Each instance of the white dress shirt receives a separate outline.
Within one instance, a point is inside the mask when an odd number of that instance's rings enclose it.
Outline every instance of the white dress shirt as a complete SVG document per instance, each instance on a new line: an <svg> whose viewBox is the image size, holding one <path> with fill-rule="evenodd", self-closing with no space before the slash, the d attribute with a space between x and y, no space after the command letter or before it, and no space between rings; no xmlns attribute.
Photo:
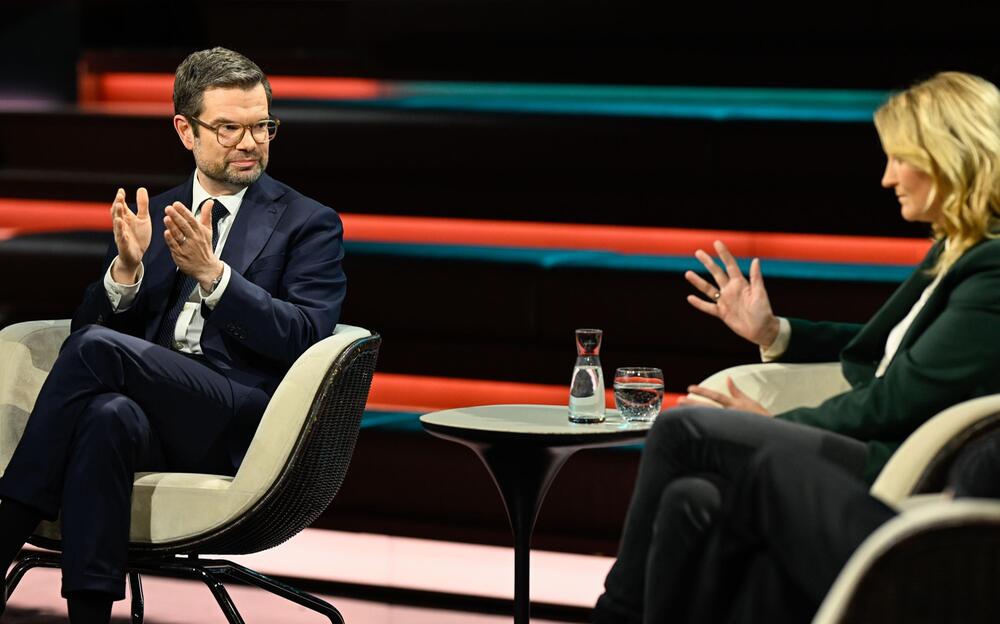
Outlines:
<svg viewBox="0 0 1000 624"><path fill-rule="evenodd" d="M221 281L212 293L205 293L200 286L193 289L179 314L174 332L174 349L187 353L201 354L200 340L204 324L200 309L203 302L212 310L225 292L231 277L231 267L223 262L223 272ZM218 225L219 235L214 252L218 258L221 254L246 192L246 187L234 195L220 196L211 196L202 186L199 181L200 173L196 172L193 182L193 195L192 202L196 209L195 215L200 214L200 206L204 200L211 198L225 207L228 213L220 219ZM115 313L123 312L130 308L141 286L145 269L140 262L136 284L126 285L115 282L111 276L117 258L114 259L104 277L104 286L111 305Z"/></svg>

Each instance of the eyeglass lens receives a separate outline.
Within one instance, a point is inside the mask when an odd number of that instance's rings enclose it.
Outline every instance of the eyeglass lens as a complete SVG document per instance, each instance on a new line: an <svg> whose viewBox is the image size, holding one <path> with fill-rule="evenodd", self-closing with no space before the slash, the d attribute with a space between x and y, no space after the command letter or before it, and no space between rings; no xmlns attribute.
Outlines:
<svg viewBox="0 0 1000 624"><path fill-rule="evenodd" d="M223 124L218 126L217 133L220 143L228 147L236 145L243 139L247 126L236 124ZM254 140L259 143L267 142L273 139L277 130L277 123L272 120L263 120L251 126L251 135Z"/></svg>

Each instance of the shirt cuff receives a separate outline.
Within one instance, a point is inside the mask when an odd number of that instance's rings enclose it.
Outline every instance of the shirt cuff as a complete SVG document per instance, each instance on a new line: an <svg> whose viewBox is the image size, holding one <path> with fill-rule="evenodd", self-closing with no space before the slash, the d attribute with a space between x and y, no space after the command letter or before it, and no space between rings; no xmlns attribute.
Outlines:
<svg viewBox="0 0 1000 624"><path fill-rule="evenodd" d="M136 282L130 285L122 284L115 281L112 277L112 271L118 259L117 256L112 262L104 277L104 284L105 290L112 308L115 313L123 312L130 308L134 301L140 287L144 273L144 267L142 262L140 262Z"/></svg>
<svg viewBox="0 0 1000 624"><path fill-rule="evenodd" d="M784 317L778 317L779 325L779 329L778 334L773 342L766 348L760 347L761 360L764 362L770 362L779 359L786 351L790 341L791 329L790 322Z"/></svg>
<svg viewBox="0 0 1000 624"><path fill-rule="evenodd" d="M223 272L220 282L210 294L205 292L199 284L199 291L202 301L210 310L214 309L227 287L231 276L231 267L227 264L223 262Z"/></svg>

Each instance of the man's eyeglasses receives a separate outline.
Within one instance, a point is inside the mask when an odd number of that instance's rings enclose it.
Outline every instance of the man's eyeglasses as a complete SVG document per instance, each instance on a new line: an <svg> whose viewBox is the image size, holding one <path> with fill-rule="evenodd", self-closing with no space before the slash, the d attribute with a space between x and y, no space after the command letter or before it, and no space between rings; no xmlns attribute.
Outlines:
<svg viewBox="0 0 1000 624"><path fill-rule="evenodd" d="M280 121L276 119L267 119L258 121L252 124L243 125L230 122L221 123L214 126L208 124L194 117L186 117L190 120L215 133L218 141L224 147L231 148L239 144L243 139L248 128L255 143L262 144L270 141L275 138Z"/></svg>

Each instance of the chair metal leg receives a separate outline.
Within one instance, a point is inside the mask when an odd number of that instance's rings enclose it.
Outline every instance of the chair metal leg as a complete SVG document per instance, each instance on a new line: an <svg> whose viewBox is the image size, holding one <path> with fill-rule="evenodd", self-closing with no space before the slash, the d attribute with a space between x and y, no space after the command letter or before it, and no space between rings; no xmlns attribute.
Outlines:
<svg viewBox="0 0 1000 624"><path fill-rule="evenodd" d="M191 578L200 580L209 588L225 616L229 624L246 624L220 579L218 573L212 571L206 561L193 557L186 558L174 557L172 558L130 561L129 569L130 575L143 573L167 575L183 578Z"/></svg>
<svg viewBox="0 0 1000 624"><path fill-rule="evenodd" d="M317 612L329 618L332 624L345 624L345 620L339 611L331 604L310 594L233 562L216 560L210 562L213 566L218 566L218 571L234 578L256 586L302 606Z"/></svg>
<svg viewBox="0 0 1000 624"><path fill-rule="evenodd" d="M131 592L131 616L132 624L143 624L144 618L144 600L140 574L134 571L129 573L129 584Z"/></svg>
<svg viewBox="0 0 1000 624"><path fill-rule="evenodd" d="M22 556L13 566L5 579L6 593L8 601L26 572L32 568L39 567L60 568L60 558L58 554L52 553L33 553Z"/></svg>
<svg viewBox="0 0 1000 624"><path fill-rule="evenodd" d="M226 617L229 624L245 624L244 621L223 584L215 575L202 568L195 569L196 576L202 580L209 588Z"/></svg>
<svg viewBox="0 0 1000 624"><path fill-rule="evenodd" d="M195 558L136 561L129 565L128 578L131 591L131 614L132 624L142 624L144 619L144 599L140 573L164 573L201 580L209 588L225 616L229 624L246 624L219 577L224 575L260 588L321 614L329 619L332 624L345 624L344 618L334 606L325 601L245 567L227 560L204 560ZM26 572L35 567L60 568L61 562L60 554L43 552L24 555L12 567L6 579L7 597L11 596Z"/></svg>

